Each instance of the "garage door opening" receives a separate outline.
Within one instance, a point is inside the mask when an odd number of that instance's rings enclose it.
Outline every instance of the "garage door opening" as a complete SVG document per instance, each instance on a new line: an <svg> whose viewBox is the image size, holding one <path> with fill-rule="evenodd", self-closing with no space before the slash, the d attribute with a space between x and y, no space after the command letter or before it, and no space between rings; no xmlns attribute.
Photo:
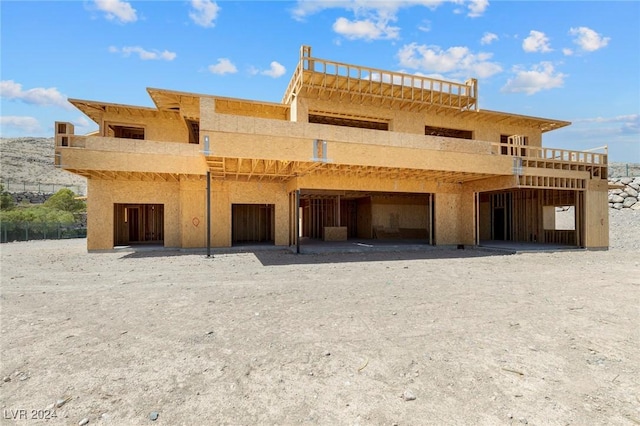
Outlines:
<svg viewBox="0 0 640 426"><path fill-rule="evenodd" d="M164 244L164 206L161 204L114 204L114 245L119 246L123 245L142 244Z"/></svg>
<svg viewBox="0 0 640 426"><path fill-rule="evenodd" d="M520 189L479 194L478 238L481 245L488 246L496 242L510 242L527 244L564 246L569 247L580 247L584 237L584 215L581 210L582 196L579 191L548 189Z"/></svg>
<svg viewBox="0 0 640 426"><path fill-rule="evenodd" d="M232 241L233 245L244 244L275 244L275 204L232 204Z"/></svg>
<svg viewBox="0 0 640 426"><path fill-rule="evenodd" d="M422 241L431 243L433 233L432 194L424 194L317 190L302 190L299 203L299 237L306 242L312 240L321 241L380 240L413 242ZM291 240L295 242L295 234Z"/></svg>

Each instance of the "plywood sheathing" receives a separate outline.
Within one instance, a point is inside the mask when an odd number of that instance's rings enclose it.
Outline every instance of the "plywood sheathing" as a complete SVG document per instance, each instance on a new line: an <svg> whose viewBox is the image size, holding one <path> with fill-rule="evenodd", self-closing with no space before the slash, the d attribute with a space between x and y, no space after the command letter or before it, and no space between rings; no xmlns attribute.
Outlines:
<svg viewBox="0 0 640 426"><path fill-rule="evenodd" d="M181 247L181 232L180 227L176 226L179 222L180 200L180 184L176 182L150 182L88 179L87 184L87 242L89 250L111 249L114 245L114 204L163 204L165 228L164 243L165 247Z"/></svg>

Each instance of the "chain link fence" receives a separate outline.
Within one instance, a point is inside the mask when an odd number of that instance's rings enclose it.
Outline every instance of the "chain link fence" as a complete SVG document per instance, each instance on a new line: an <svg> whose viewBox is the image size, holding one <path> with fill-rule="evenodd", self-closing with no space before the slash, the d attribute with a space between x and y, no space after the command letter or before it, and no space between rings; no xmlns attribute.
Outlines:
<svg viewBox="0 0 640 426"><path fill-rule="evenodd" d="M18 241L23 241L53 239L86 238L87 228L76 224L69 225L58 223L20 223L4 221L0 223L0 242L3 243Z"/></svg>
<svg viewBox="0 0 640 426"><path fill-rule="evenodd" d="M10 193L25 192L48 193L53 194L60 190L60 189L67 188L71 190L76 194L81 195L86 195L86 185L75 185L56 183L30 182L7 179L0 179L0 183L4 188L5 191Z"/></svg>
<svg viewBox="0 0 640 426"><path fill-rule="evenodd" d="M636 177L640 176L640 163L609 163L608 168L608 177L611 178L632 177Z"/></svg>

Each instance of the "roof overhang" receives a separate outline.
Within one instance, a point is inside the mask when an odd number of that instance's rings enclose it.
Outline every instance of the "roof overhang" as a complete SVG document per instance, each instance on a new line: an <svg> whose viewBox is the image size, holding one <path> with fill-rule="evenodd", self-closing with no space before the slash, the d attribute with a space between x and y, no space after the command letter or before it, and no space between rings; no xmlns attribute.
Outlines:
<svg viewBox="0 0 640 426"><path fill-rule="evenodd" d="M175 113L168 111L160 111L155 108L127 105L87 100L73 99L68 99L69 102L98 124L102 122L104 116L108 114L120 114L141 117L174 117Z"/></svg>
<svg viewBox="0 0 640 426"><path fill-rule="evenodd" d="M571 122L559 120L516 114L489 110L481 110L474 114L478 114L478 121L484 121L496 124L502 124L522 126L531 127L540 129L542 133L554 130L571 125Z"/></svg>
<svg viewBox="0 0 640 426"><path fill-rule="evenodd" d="M187 92L178 91L155 88L147 88L148 93L159 110L179 111L187 106L190 107L197 106L199 109L199 100L203 95Z"/></svg>

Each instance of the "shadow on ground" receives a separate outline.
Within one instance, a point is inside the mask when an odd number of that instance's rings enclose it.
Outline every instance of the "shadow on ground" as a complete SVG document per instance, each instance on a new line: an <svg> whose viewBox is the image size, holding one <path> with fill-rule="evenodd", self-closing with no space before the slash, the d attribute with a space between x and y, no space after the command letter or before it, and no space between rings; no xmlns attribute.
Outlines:
<svg viewBox="0 0 640 426"><path fill-rule="evenodd" d="M347 250L339 247L325 246L320 249L302 248L301 253L296 254L293 249L271 246L250 246L221 249L212 249L209 258L205 249L174 249L157 246L153 247L131 247L126 249L126 253L119 259L135 259L186 256L200 256L205 260L215 261L216 256L228 255L242 253L252 253L263 266L272 266L306 264L367 262L401 261L406 260L426 260L504 256L512 254L512 252L474 248L444 248L425 245L419 246L414 245L398 246L372 247L367 245L351 247Z"/></svg>

